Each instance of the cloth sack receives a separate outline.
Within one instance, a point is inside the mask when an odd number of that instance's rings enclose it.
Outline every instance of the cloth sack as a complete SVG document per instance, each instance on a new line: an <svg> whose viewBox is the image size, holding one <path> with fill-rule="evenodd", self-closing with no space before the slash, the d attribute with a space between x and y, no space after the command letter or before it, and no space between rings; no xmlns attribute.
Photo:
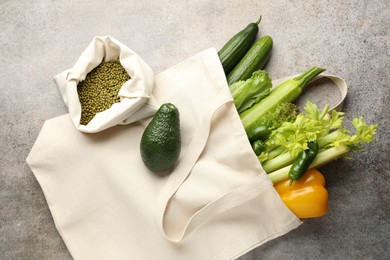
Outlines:
<svg viewBox="0 0 390 260"><path fill-rule="evenodd" d="M149 171L143 164L140 156L139 145L142 134L150 119L141 120L127 126L116 126L95 134L83 134L73 127L69 114L46 121L27 159L29 165L42 188L57 228L74 259L233 259L270 240L282 235L299 226L301 222L283 203L253 152L234 105L217 52L213 49L208 49L165 71L155 77L155 86L149 104L156 107L167 102L173 103L180 110L182 148L178 163L169 175L161 176Z"/></svg>
<svg viewBox="0 0 390 260"><path fill-rule="evenodd" d="M78 59L73 67L55 76L54 79L61 93L63 100L67 106L74 126L80 131L90 133L98 132L118 124L129 124L143 118L150 117L155 113L156 109L151 105L146 103L149 98L154 86L154 73L147 63L140 58L137 54L115 38L108 36L102 37L95 37ZM81 111L81 107L77 91L77 84L85 79L88 73L96 67L103 61L107 62L119 58L120 63L131 78L123 84L118 94L121 101L112 105L110 108L97 114L87 125L80 125Z"/></svg>

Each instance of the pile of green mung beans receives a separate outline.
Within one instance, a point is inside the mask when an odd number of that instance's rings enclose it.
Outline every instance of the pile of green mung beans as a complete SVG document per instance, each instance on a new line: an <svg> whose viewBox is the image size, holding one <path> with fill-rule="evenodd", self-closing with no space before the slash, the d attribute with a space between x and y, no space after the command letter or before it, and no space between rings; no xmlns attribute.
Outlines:
<svg viewBox="0 0 390 260"><path fill-rule="evenodd" d="M87 125L97 113L101 112L111 107L114 103L121 102L118 93L122 85L130 78L126 71L117 59L109 62L101 62L98 66L88 73L84 81L80 82L77 86L77 89L82 110L81 115L80 124Z"/></svg>

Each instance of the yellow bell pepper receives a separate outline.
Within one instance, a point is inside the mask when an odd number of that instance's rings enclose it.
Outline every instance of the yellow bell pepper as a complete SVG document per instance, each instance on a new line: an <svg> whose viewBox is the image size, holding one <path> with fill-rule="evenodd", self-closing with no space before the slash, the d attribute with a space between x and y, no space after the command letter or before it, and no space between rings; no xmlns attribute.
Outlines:
<svg viewBox="0 0 390 260"><path fill-rule="evenodd" d="M325 178L317 169L309 169L301 179L294 181L291 186L289 178L275 184L274 187L287 207L299 218L309 218L320 217L326 214L328 209L328 193L324 186L325 186Z"/></svg>

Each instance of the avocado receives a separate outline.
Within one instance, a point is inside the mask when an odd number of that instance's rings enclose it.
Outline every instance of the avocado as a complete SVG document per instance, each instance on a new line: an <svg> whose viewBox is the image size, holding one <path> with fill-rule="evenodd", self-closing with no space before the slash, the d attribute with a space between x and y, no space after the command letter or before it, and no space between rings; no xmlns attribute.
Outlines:
<svg viewBox="0 0 390 260"><path fill-rule="evenodd" d="M141 156L144 164L151 170L155 172L163 172L173 167L177 161L180 153L181 147L180 118L178 109L172 103L166 103L161 105L144 131L141 139L140 146Z"/></svg>

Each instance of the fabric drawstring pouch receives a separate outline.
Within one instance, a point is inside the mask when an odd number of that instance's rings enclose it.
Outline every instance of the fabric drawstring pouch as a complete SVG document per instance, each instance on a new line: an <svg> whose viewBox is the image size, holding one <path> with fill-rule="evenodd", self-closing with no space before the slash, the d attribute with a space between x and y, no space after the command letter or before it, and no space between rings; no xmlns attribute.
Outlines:
<svg viewBox="0 0 390 260"><path fill-rule="evenodd" d="M78 59L72 68L65 71L55 76L54 79L61 93L63 100L68 108L69 114L75 127L82 132L93 133L101 131L118 124L129 124L136 121L153 115L156 110L153 106L146 104L153 89L154 83L154 73L147 63L140 58L137 54L122 43L114 38L109 36L103 37L95 37ZM121 87L118 94L120 101L114 104L109 108L95 115L86 125L80 124L80 120L82 111L77 90L77 85L81 82L85 80L87 75L103 61L108 62L117 59L126 71L130 78Z"/></svg>
<svg viewBox="0 0 390 260"><path fill-rule="evenodd" d="M216 49L208 49L155 76L153 90L146 104L155 107L168 102L174 104L180 112L182 147L178 162L168 175L161 176L147 169L142 161L139 149L141 136L151 118L146 118L127 125L118 125L94 134L86 134L77 130L72 123L72 116L68 114L46 121L28 157L27 161L43 190L58 230L73 257L77 259L234 259L254 248L280 236L299 226L301 222L283 203L254 154L233 102Z"/></svg>

